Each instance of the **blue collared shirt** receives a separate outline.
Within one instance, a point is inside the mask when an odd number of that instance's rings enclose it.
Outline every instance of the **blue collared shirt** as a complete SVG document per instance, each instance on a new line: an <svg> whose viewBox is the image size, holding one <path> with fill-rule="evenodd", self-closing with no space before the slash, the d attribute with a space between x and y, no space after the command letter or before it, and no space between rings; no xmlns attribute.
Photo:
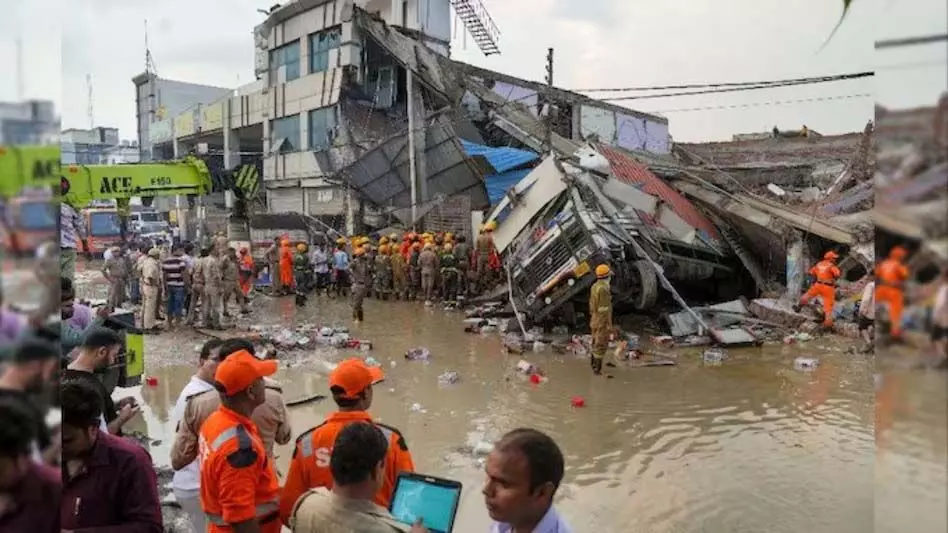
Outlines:
<svg viewBox="0 0 948 533"><path fill-rule="evenodd" d="M568 524L563 520L552 506L550 508L534 529L532 533L573 533ZM490 533L512 533L512 527L510 524L495 522L491 525Z"/></svg>

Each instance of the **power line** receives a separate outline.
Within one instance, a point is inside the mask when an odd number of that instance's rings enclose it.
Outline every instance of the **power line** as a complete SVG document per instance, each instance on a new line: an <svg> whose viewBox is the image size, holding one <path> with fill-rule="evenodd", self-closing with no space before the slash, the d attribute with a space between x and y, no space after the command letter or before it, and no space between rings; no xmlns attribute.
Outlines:
<svg viewBox="0 0 948 533"><path fill-rule="evenodd" d="M669 93L649 95L643 95L599 98L603 101L616 101L635 100L670 97L736 92L805 85L828 82L829 81L839 81L857 79L870 76L874 76L874 72L870 72L843 78L839 78L830 80L816 81L798 81L748 86L732 87L694 91Z"/></svg>
<svg viewBox="0 0 948 533"><path fill-rule="evenodd" d="M653 113L662 113L685 112L726 109L746 108L812 102L823 101L853 99L859 98L874 97L873 93L859 93L855 94L823 97L806 98L782 100L753 103L726 105L708 106L689 108L685 108L658 110L647 111Z"/></svg>
<svg viewBox="0 0 948 533"><path fill-rule="evenodd" d="M876 41L875 45L875 49L882 49L906 46L920 45L944 42L948 42L948 34L937 34L935 35L920 36Z"/></svg>
<svg viewBox="0 0 948 533"><path fill-rule="evenodd" d="M616 88L604 88L574 89L575 92L630 92L664 90L693 89L706 88L729 87L766 86L774 85L779 86L786 84L819 83L861 78L875 75L870 71L845 74L775 80L744 82L731 82L675 85Z"/></svg>

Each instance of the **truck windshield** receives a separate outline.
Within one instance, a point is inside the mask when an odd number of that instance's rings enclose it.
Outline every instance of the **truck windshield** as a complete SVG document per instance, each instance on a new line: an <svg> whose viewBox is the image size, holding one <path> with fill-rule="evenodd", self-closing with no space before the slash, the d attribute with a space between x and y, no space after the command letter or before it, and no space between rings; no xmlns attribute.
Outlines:
<svg viewBox="0 0 948 533"><path fill-rule="evenodd" d="M161 222L163 221L159 212L141 212L139 214L141 222L151 223L152 222Z"/></svg>
<svg viewBox="0 0 948 533"><path fill-rule="evenodd" d="M120 218L117 212L95 212L89 214L89 232L92 237L110 237L121 235L120 224Z"/></svg>
<svg viewBox="0 0 948 533"><path fill-rule="evenodd" d="M19 228L26 230L56 230L57 226L57 215L49 201L24 202L17 207L19 211L17 224Z"/></svg>

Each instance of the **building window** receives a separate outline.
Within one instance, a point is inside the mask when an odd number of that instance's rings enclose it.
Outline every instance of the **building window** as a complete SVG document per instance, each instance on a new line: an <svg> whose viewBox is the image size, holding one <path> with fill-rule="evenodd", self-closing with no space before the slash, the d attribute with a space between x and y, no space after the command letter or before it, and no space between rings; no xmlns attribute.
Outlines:
<svg viewBox="0 0 948 533"><path fill-rule="evenodd" d="M269 65L270 83L273 85L279 82L285 82L297 79L300 75L300 44L298 40L270 51ZM282 80L278 74L282 66L284 69L284 77Z"/></svg>
<svg viewBox="0 0 948 533"><path fill-rule="evenodd" d="M339 49L341 38L341 28L337 27L314 33L309 36L310 54L310 73L323 72L329 70L329 51L333 49Z"/></svg>
<svg viewBox="0 0 948 533"><path fill-rule="evenodd" d="M294 115L271 121L271 139L273 143L271 146L271 152L281 153L297 151L301 149L300 139L301 135L300 130L300 119L299 115Z"/></svg>
<svg viewBox="0 0 948 533"><path fill-rule="evenodd" d="M335 137L338 122L336 106L313 110L309 112L309 120L308 124L309 138L309 149L313 151L319 151L327 149L331 146Z"/></svg>

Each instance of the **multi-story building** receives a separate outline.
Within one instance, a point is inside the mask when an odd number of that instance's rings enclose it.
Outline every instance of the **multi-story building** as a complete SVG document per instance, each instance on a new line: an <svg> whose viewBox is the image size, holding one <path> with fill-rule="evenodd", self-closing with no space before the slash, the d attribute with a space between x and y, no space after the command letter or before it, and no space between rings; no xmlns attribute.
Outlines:
<svg viewBox="0 0 948 533"><path fill-rule="evenodd" d="M0 144L49 144L57 142L60 126L60 119L56 114L53 102L44 100L30 100L21 102L0 102Z"/></svg>
<svg viewBox="0 0 948 533"><path fill-rule="evenodd" d="M104 162L106 150L120 145L118 128L100 126L90 129L68 129L61 131L60 142L62 153L61 157L64 164L100 164Z"/></svg>

